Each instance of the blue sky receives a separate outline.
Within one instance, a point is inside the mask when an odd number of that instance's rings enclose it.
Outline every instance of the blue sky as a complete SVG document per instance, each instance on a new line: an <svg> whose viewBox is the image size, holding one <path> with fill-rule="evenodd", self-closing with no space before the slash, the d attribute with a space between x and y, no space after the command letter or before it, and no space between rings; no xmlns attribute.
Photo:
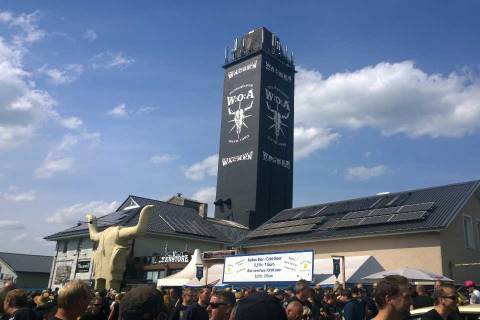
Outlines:
<svg viewBox="0 0 480 320"><path fill-rule="evenodd" d="M232 45L234 39L254 28L265 26L278 35L294 53L296 62L294 205L298 206L374 194L478 179L480 112L480 44L478 40L480 5L477 1L362 1L297 2L283 1L206 2L110 1L45 2L4 0L0 4L0 213L0 251L53 254L53 246L40 238L76 223L90 210L99 215L112 210L130 194L164 199L178 192L211 203L215 192L222 92L224 48Z"/></svg>

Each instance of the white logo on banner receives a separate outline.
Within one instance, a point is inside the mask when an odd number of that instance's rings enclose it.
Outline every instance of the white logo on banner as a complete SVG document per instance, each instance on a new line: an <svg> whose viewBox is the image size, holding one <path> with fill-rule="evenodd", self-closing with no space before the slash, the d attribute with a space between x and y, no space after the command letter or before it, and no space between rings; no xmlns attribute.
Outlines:
<svg viewBox="0 0 480 320"><path fill-rule="evenodd" d="M265 88L266 92L266 101L267 109L271 112L270 116L266 116L273 121L272 125L267 129L272 130L272 135L269 136L268 139L275 144L281 146L286 146L286 142L281 140L281 136L285 137L286 135L285 130L289 127L284 121L288 119L290 115L290 111L289 100L288 96L279 89L273 86Z"/></svg>
<svg viewBox="0 0 480 320"><path fill-rule="evenodd" d="M273 73L279 77L287 82L292 82L292 76L286 74L282 72L276 68L267 61L264 61L267 63L265 64L266 70L267 70Z"/></svg>
<svg viewBox="0 0 480 320"><path fill-rule="evenodd" d="M254 61L249 63L234 70L228 72L228 78L230 79L235 76L239 74L249 70L256 69L257 65L257 60Z"/></svg>
<svg viewBox="0 0 480 320"><path fill-rule="evenodd" d="M250 160L254 159L253 158L253 151L251 151L246 153L230 157L224 158L222 158L222 165L225 166L229 165L229 164L241 161Z"/></svg>
<svg viewBox="0 0 480 320"><path fill-rule="evenodd" d="M229 139L228 142L231 143L237 143L246 140L251 136L248 134L244 134L244 128L248 128L246 120L253 115L248 114L248 111L252 109L254 100L254 92L252 83L247 85L243 85L231 91L227 97L227 103L228 115L232 116L231 120L227 121L232 124L229 134L233 132L237 139ZM247 91L237 93L243 89Z"/></svg>
<svg viewBox="0 0 480 320"><path fill-rule="evenodd" d="M285 160L280 158L274 157L268 154L267 152L263 151L263 156L262 160L266 162L272 163L283 167L287 169L290 169L291 167L290 161L289 160Z"/></svg>

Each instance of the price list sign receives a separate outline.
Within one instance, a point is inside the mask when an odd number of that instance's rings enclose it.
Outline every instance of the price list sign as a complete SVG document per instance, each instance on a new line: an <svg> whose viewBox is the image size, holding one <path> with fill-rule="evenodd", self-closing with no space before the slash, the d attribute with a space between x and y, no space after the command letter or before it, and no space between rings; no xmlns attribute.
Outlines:
<svg viewBox="0 0 480 320"><path fill-rule="evenodd" d="M239 255L227 257L225 259L223 278L223 283L243 283L286 282L295 282L301 279L312 281L313 273L313 269L314 253L312 249L308 251L300 251L272 253L249 255Z"/></svg>

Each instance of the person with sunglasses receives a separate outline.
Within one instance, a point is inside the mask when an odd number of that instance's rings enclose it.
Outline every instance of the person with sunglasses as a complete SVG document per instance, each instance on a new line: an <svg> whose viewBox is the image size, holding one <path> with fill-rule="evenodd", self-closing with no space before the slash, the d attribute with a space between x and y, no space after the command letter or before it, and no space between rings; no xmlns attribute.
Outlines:
<svg viewBox="0 0 480 320"><path fill-rule="evenodd" d="M210 302L207 309L210 315L210 320L228 320L233 308L236 301L235 296L232 292L226 291L218 292L212 295L210 299Z"/></svg>
<svg viewBox="0 0 480 320"><path fill-rule="evenodd" d="M457 298L456 289L454 285L445 283L435 289L434 294L435 305L433 309L423 315L421 319L424 320L446 320L450 315L454 314L457 310Z"/></svg>

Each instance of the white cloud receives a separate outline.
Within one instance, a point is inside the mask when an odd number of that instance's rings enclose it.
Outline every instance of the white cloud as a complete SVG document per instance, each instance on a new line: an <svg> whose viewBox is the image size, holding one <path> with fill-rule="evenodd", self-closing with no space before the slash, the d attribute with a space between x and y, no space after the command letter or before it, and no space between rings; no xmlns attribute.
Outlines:
<svg viewBox="0 0 480 320"><path fill-rule="evenodd" d="M128 116L129 112L127 109L126 105L123 103L108 111L108 115L109 115L116 118L123 118L127 116Z"/></svg>
<svg viewBox="0 0 480 320"><path fill-rule="evenodd" d="M0 220L0 230L5 231L15 230L24 229L25 227L25 226L21 224L19 220Z"/></svg>
<svg viewBox="0 0 480 320"><path fill-rule="evenodd" d="M73 172L75 160L71 157L58 157L52 152L50 152L45 159L43 163L40 167L35 170L35 176L38 178L52 178L55 174L65 172Z"/></svg>
<svg viewBox="0 0 480 320"><path fill-rule="evenodd" d="M83 65L79 64L68 64L64 70L62 70L55 68L50 68L46 65L42 66L38 71L42 74L46 76L51 83L56 85L73 83L71 82L75 81L83 72Z"/></svg>
<svg viewBox="0 0 480 320"><path fill-rule="evenodd" d="M77 129L79 128L83 125L83 121L80 119L76 117L68 117L70 118L65 118L61 119L61 125L69 129Z"/></svg>
<svg viewBox="0 0 480 320"><path fill-rule="evenodd" d="M115 52L107 51L98 54L91 59L92 67L95 69L103 68L104 69L121 68L125 68L134 63L135 59L125 57L122 52Z"/></svg>
<svg viewBox="0 0 480 320"><path fill-rule="evenodd" d="M180 157L177 155L170 154L166 153L168 154L160 154L152 156L150 160L151 160L152 163L161 165L172 161L177 159Z"/></svg>
<svg viewBox="0 0 480 320"><path fill-rule="evenodd" d="M83 39L87 40L91 42L95 41L97 38L98 37L96 31L92 29L87 29L83 35Z"/></svg>
<svg viewBox="0 0 480 320"><path fill-rule="evenodd" d="M403 134L409 137L427 136L432 137L459 137L479 131L480 127L480 80L457 73L453 73L447 76L436 74L428 74L415 66L410 60L398 63L380 63L374 66L368 66L353 72L338 73L325 78L319 72L300 68L296 81L296 108L295 121L305 127L358 129L363 128L375 128L385 135Z"/></svg>
<svg viewBox="0 0 480 320"><path fill-rule="evenodd" d="M16 202L29 202L34 201L36 197L36 193L34 190L24 191L23 192L19 190L19 188L14 186L10 186L7 192L0 193L0 197L6 200Z"/></svg>
<svg viewBox="0 0 480 320"><path fill-rule="evenodd" d="M209 212L213 212L214 210L214 203L216 195L216 188L214 187L208 187L199 190L192 195L192 199L197 200L201 202L206 203L208 204Z"/></svg>
<svg viewBox="0 0 480 320"><path fill-rule="evenodd" d="M0 36L0 148L13 147L26 141L33 137L38 129L46 122L52 120L59 124L68 128L80 126L81 120L74 117L65 119L55 110L56 102L48 92L37 88L30 72L23 67L23 57L28 51L27 45L41 39L45 33L37 28L35 22L38 12L30 14L23 14L16 16L9 12L0 11L0 22L10 27L19 27L21 32L10 41Z"/></svg>
<svg viewBox="0 0 480 320"><path fill-rule="evenodd" d="M116 201L111 202L99 201L93 201L86 203L79 203L63 208L59 209L46 219L47 223L68 224L72 224L78 221L85 221L85 217L88 212L98 217L115 211L120 204Z"/></svg>
<svg viewBox="0 0 480 320"><path fill-rule="evenodd" d="M386 167L382 165L378 165L378 166L371 167L359 166L348 168L345 173L345 179L349 181L365 181L375 177L378 177L383 175L387 172Z"/></svg>
<svg viewBox="0 0 480 320"><path fill-rule="evenodd" d="M38 17L40 14L39 10L29 14L21 14L16 16L12 13L8 11L0 11L0 22L5 24L12 28L19 28L22 32L14 37L14 42L17 46L21 46L25 43L31 43L36 42L42 39L46 34L46 32L38 27L37 22Z"/></svg>
<svg viewBox="0 0 480 320"><path fill-rule="evenodd" d="M315 128L316 127L305 128L297 125L294 129L294 155L296 160L301 159L306 157L312 153L318 150L326 149L332 143L341 136L337 133L332 133L331 129Z"/></svg>
<svg viewBox="0 0 480 320"><path fill-rule="evenodd" d="M13 237L12 240L14 241L18 241L23 240L27 237L27 233L22 233L20 234L19 234Z"/></svg>
<svg viewBox="0 0 480 320"><path fill-rule="evenodd" d="M137 111L136 109L136 114L141 115L145 114L149 114L159 109L157 108L159 107L155 107L148 106L144 107L140 107Z"/></svg>
<svg viewBox="0 0 480 320"><path fill-rule="evenodd" d="M75 159L70 153L75 146L82 142L86 143L90 147L97 145L100 138L100 133L89 133L85 131L78 134L65 134L59 144L48 153L41 166L35 170L34 174L36 178L51 178L58 173L70 172L74 172L75 166Z"/></svg>
<svg viewBox="0 0 480 320"><path fill-rule="evenodd" d="M186 178L193 180L201 180L208 176L216 176L217 174L218 159L218 154L215 154L208 157L199 162L192 165L185 170L185 174Z"/></svg>

